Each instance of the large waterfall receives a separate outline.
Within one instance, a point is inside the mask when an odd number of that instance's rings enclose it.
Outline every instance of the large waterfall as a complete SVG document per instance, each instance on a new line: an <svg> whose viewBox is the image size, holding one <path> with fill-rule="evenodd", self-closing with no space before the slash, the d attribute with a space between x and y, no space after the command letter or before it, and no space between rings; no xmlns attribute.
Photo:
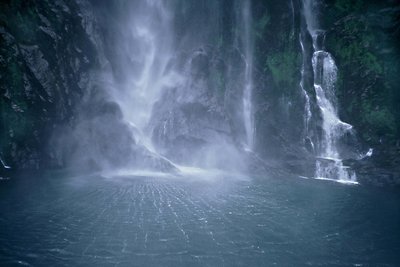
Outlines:
<svg viewBox="0 0 400 267"><path fill-rule="evenodd" d="M152 160L158 157L181 169L183 165L197 167L236 170L240 171L245 169L242 150L252 150L254 133L252 98L253 82L253 52L251 1L237 1L228 6L234 15L231 23L235 29L231 36L223 37L223 25L221 21L225 6L210 0L206 6L200 3L194 5L198 14L196 18L192 18L191 4L151 0L136 2L122 2L117 11L123 14L118 16L118 22L112 30L116 32L108 42L109 50L118 51L118 57L113 54L108 58L115 71L110 75L111 69L104 71L103 76L112 77L112 87L111 96L121 108L124 119L130 126L136 143L142 146L152 154ZM199 21L209 18L215 27L199 26ZM179 25L186 22L185 26Z"/></svg>
<svg viewBox="0 0 400 267"><path fill-rule="evenodd" d="M152 143L146 128L149 122L154 103L158 100L164 88L167 87L176 86L182 78L168 66L173 56L174 50L172 20L173 14L164 1L153 1L147 0L141 1L130 7L132 14L125 20L123 26L125 33L119 41L118 49L125 55L126 59L117 63L121 64L127 74L124 81L114 87L113 96L117 103L121 106L124 117L132 126L135 130L135 137L145 144L148 148L152 149Z"/></svg>
<svg viewBox="0 0 400 267"><path fill-rule="evenodd" d="M322 116L322 137L319 144L318 157L316 163L316 168L315 177L319 179L331 179L343 182L356 183L356 174L346 166L344 166L338 149L338 144L342 136L347 132L352 130L352 126L340 120L338 116L336 95L335 88L335 84L337 80L337 67L331 54L324 50L325 32L318 24L318 9L320 2L312 0L304 0L303 3L305 17L307 25L307 29L312 38L313 48L312 64L314 75L314 87L316 95L317 103L320 109ZM306 117L309 118L309 113L306 111Z"/></svg>

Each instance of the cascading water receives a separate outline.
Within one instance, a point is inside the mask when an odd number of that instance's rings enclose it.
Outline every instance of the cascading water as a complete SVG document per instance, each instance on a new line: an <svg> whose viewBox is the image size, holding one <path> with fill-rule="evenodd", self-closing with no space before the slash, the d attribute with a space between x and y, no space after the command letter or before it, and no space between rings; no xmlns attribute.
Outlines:
<svg viewBox="0 0 400 267"><path fill-rule="evenodd" d="M310 140L310 142L312 150L314 149L314 146L309 135L309 126L312 114L311 110L310 99L310 98L307 92L304 87L305 71L305 63L306 57L303 57L303 60L301 72L301 76L300 87L305 100L305 105L304 110L305 116L304 121L305 129L305 133L304 135L306 139ZM299 38L302 51L303 55L305 55L305 50L301 36Z"/></svg>
<svg viewBox="0 0 400 267"><path fill-rule="evenodd" d="M177 73L172 70L167 68L173 55L173 42L172 13L168 8L163 1L145 0L134 6L134 16L131 15L126 26L127 31L124 36L124 40L121 40L121 49L126 55L128 63L123 66L129 74L121 86L115 89L113 95L120 106L124 115L125 120L135 128L135 138L140 140L147 148L154 151L153 146L146 129L150 119L153 106L160 96L163 88L177 85L181 79Z"/></svg>
<svg viewBox="0 0 400 267"><path fill-rule="evenodd" d="M236 29L235 36L228 36L236 40L228 45L230 51L237 50L241 55L243 66L239 64L234 66L237 76L231 78L224 70L226 65L233 64L231 58L237 55L227 54L227 58L219 58L220 47L211 42L221 36L222 28L221 17L223 13L222 4L211 1L207 5L147 0L138 2L123 1L118 11L118 23L113 29L117 32L115 40L110 40L109 49L118 52L117 57L113 53L109 59L114 69L110 94L121 109L124 121L131 125L136 143L132 145L135 152L134 160L142 159L141 151L149 151L153 158L161 158L179 169L183 166L237 170L245 169L242 158L241 148L237 146L236 140L240 139L246 151L252 149L254 133L252 98L253 82L253 47L251 27L252 23L250 1L238 1L230 7L237 17L229 23ZM231 105L243 107L235 116L229 114L223 104L229 96L224 95L221 80L233 78L241 87L238 91L238 95L242 94L240 99L233 98ZM211 16L216 28L199 27L199 21ZM196 6L197 18L193 19L192 6ZM231 122L237 127L238 131L231 126ZM183 22L187 22L184 27L180 27ZM192 34L195 29L197 34Z"/></svg>
<svg viewBox="0 0 400 267"><path fill-rule="evenodd" d="M335 90L335 85L337 78L337 67L334 60L329 52L324 51L324 44L325 32L319 27L315 13L317 12L318 2L311 0L303 0L304 13L307 25L307 29L311 36L313 41L313 47L314 51L312 59L312 63L314 75L314 87L316 94L317 104L321 110L322 120L322 126L323 132L317 159L315 177L319 179L330 179L352 183L356 182L356 174L346 166L344 166L338 150L338 144L339 140L344 134L352 129L351 125L341 121L338 117Z"/></svg>

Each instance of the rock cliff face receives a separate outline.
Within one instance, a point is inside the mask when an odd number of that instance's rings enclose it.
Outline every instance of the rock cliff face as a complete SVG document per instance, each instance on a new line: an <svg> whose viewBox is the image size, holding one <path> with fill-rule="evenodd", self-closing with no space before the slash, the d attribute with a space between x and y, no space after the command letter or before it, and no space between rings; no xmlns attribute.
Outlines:
<svg viewBox="0 0 400 267"><path fill-rule="evenodd" d="M12 1L1 3L0 28L0 90L1 94L0 99L1 114L0 125L0 149L2 159L13 167L24 168L34 168L45 167L52 164L49 153L45 152L54 127L62 123L67 123L74 117L74 111L79 104L89 81L90 71L97 63L95 47L88 34L84 19L78 3L58 1Z"/></svg>
<svg viewBox="0 0 400 267"><path fill-rule="evenodd" d="M171 170L175 168L165 157L182 164L191 164L205 167L246 168L237 164L245 154L244 166L252 160L251 170L268 162L300 175L314 176L316 150L323 132L321 111L317 104L312 66L313 40L307 28L303 1L295 0L277 2L212 0L171 2L154 13L149 27L163 37L158 37L156 46L170 53L171 63L163 65L163 57L155 58L161 73L179 73L173 83L166 84L148 112L149 122L146 127L130 124L127 109L135 113L142 104L138 99L121 99L122 93L130 89L132 77L141 71L141 61L146 50L146 42L137 44L131 32L137 30L128 27L143 8L142 4L128 1L7 1L0 4L0 156L5 165L18 169L65 167L95 168L137 166ZM396 107L400 97L398 89L400 60L399 53L399 8L396 1L356 1L329 0L316 2L319 12L316 16L325 30L325 46L336 61L338 72L336 88L340 118L354 126L355 135L343 137L343 146L354 148L347 163L360 173L360 182L376 184L398 183L400 179L397 164L399 157L400 110ZM251 87L251 117L244 119L243 113L246 108L246 85ZM159 154L148 148L140 135L149 137ZM359 160L369 148L374 148L372 156ZM163 32L171 31L166 39ZM244 120L252 120L246 127Z"/></svg>
<svg viewBox="0 0 400 267"><path fill-rule="evenodd" d="M321 116L316 101L316 96L313 87L313 72L311 63L312 53L312 44L311 37L306 28L303 6L301 1L288 1L279 3L254 3L255 20L257 84L255 92L256 110L255 116L256 124L256 138L258 153L271 160L279 160L285 168L310 176L314 169L309 163L315 152L309 145L311 141L317 144L320 134ZM305 118L307 112L311 112L308 125ZM305 97L304 90L307 94L309 99ZM305 108L308 103L309 111Z"/></svg>

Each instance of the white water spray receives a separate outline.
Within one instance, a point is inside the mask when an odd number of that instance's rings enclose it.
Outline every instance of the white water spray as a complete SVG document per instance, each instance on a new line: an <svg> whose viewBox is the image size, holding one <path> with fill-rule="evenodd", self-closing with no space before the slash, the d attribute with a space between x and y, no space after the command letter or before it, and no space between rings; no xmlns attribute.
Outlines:
<svg viewBox="0 0 400 267"><path fill-rule="evenodd" d="M115 101L121 108L124 120L132 126L136 142L133 146L138 160L149 161L140 156L143 150L145 155L151 152L150 161L156 158L166 164L182 171L185 168L177 164L206 168L244 169L239 150L233 142L228 122L222 109L216 108L215 98L210 93L212 88L209 84L212 53L206 44L215 33L206 29L198 29L196 24L188 19L188 33L175 24L187 15L183 5L159 0L147 0L128 4L129 10L121 28L124 32L116 44L120 54L126 55L127 60L117 58L117 64L122 65L125 74L111 93ZM251 101L252 81L252 54L250 1L238 4L238 39L245 63L243 70L243 123L246 133L245 147L251 149L253 141L253 126ZM195 28L198 32L194 36L191 28ZM225 157L221 156L221 150L227 153ZM150 164L150 169L157 164Z"/></svg>
<svg viewBox="0 0 400 267"><path fill-rule="evenodd" d="M150 119L153 105L161 95L163 88L175 86L181 80L179 75L167 67L173 56L173 32L172 23L173 15L166 5L165 1L153 0L147 0L140 3L133 12L134 16L128 21L127 30L125 40L121 40L122 45L131 64L125 66L128 70L130 75L124 83L122 88L115 89L113 95L120 106L124 115L125 120L136 129L136 138L149 149L154 151L148 133L146 133L146 127Z"/></svg>

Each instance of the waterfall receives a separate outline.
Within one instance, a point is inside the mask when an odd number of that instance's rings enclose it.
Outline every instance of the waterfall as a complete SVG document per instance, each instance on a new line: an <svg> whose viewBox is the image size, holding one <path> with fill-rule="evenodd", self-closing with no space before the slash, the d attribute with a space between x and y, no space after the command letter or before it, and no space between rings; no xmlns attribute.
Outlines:
<svg viewBox="0 0 400 267"><path fill-rule="evenodd" d="M254 141L254 124L252 100L253 82L253 46L253 42L251 29L252 25L252 20L251 5L249 0L244 1L237 2L240 6L237 16L237 31L235 41L242 56L245 63L244 71L243 96L242 102L243 108L243 123L245 131L245 139L244 144L246 150L252 150Z"/></svg>
<svg viewBox="0 0 400 267"><path fill-rule="evenodd" d="M164 1L152 0L146 0L128 7L133 8L129 12L134 14L128 18L124 38L120 42L121 47L117 48L126 53L127 63L122 66L127 74L122 86L121 85L113 91L113 95L122 110L125 119L135 130L135 138L140 140L148 149L154 151L153 146L146 129L150 119L154 103L158 100L162 92L163 88L168 87L175 86L181 79L179 75L168 67L174 52L173 48L173 36L174 34L172 24L173 14Z"/></svg>
<svg viewBox="0 0 400 267"><path fill-rule="evenodd" d="M305 56L303 56L303 59L301 71L301 76L300 87L305 100L305 104L304 111L305 115L304 119L305 131L305 135L304 133L306 139L310 140L312 146L313 148L313 145L311 139L309 135L309 125L312 114L311 111L310 98L307 92L304 87L305 73L305 61L307 60ZM305 55L305 50L303 42L301 36L299 38L302 51L302 54Z"/></svg>
<svg viewBox="0 0 400 267"><path fill-rule="evenodd" d="M318 2L311 0L304 0L303 3L305 17L307 25L307 29L311 36L313 41L313 49L312 64L314 75L314 87L316 95L317 104L320 109L322 117L322 138L320 142L316 166L315 177L319 179L331 179L343 182L356 182L356 174L346 166L344 166L338 150L338 144L341 137L347 132L351 131L352 127L351 125L341 121L338 116L337 107L337 101L335 93L335 84L337 80L337 67L331 54L325 50L324 46L325 32L319 27L316 14L318 11Z"/></svg>
<svg viewBox="0 0 400 267"><path fill-rule="evenodd" d="M145 1L127 1L118 11L120 23L116 25L118 40L111 42L110 49L118 51L117 58L113 53L110 58L118 68L119 73L111 73L116 80L111 93L113 99L121 108L124 120L131 126L135 141L132 146L135 154L134 160L147 160L147 156L142 156L141 150L148 150L156 158L161 158L179 169L183 166L210 169L214 168L236 170L245 170L241 151L242 147L237 145L236 140L240 139L246 149L251 150L254 132L252 103L251 105L253 83L252 64L253 45L252 38L250 1L238 1L236 6L229 6L238 17L230 22L236 31L236 42L227 43L228 51L233 51L235 46L242 56L233 55L229 52L224 59L215 40L221 40L221 29L222 5L210 0L207 5L203 3L170 2L159 0L147 0ZM227 99L224 85L226 62L231 62L233 56L239 64L234 66L238 74L235 79L239 97L233 100L232 105L239 106L236 116L230 116L222 103ZM231 123L239 126L233 130ZM215 27L209 27L210 19ZM226 40L233 40L231 36Z"/></svg>

